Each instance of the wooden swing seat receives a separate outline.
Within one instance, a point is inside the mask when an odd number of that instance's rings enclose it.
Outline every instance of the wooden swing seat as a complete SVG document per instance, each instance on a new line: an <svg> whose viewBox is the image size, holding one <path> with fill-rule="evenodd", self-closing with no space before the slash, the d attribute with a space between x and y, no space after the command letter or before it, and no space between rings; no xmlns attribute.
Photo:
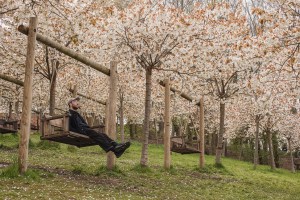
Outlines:
<svg viewBox="0 0 300 200"><path fill-rule="evenodd" d="M300 170L300 158L294 158L294 162L295 168L296 170Z"/></svg>
<svg viewBox="0 0 300 200"><path fill-rule="evenodd" d="M66 144L73 145L79 147L83 147L97 145L97 143L85 135L69 131L69 115L67 114L63 114L65 115L61 115L50 117L44 117L42 121L42 133L41 140L48 140ZM101 125L99 126L90 127L96 131L104 132L104 126Z"/></svg>
<svg viewBox="0 0 300 200"><path fill-rule="evenodd" d="M18 122L17 120L13 121L7 121L3 119L0 119L0 134L13 133L17 133L18 131Z"/></svg>
<svg viewBox="0 0 300 200"><path fill-rule="evenodd" d="M196 153L200 153L199 146L199 141L196 141L191 143L185 142L185 140L184 136L174 136L172 137L171 138L171 151L174 152L182 154L189 154Z"/></svg>

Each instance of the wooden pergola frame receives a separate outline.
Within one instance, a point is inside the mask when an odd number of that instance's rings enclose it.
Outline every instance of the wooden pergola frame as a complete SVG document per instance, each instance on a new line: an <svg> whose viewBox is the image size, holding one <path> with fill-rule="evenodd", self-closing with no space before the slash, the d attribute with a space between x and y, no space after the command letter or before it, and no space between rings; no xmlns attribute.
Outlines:
<svg viewBox="0 0 300 200"><path fill-rule="evenodd" d="M170 91L179 93L181 97L191 102L194 100L191 96L177 89L170 86L170 79L168 78L163 81L159 81L159 84L164 87L165 87L165 100L164 127L164 168L169 169L171 165L171 161L170 150L171 152L170 144L171 140L170 139L170 123L171 125L170 116ZM203 97L201 97L199 102L195 104L200 107L200 127L199 134L200 144L199 142L200 148L199 147L200 154L199 161L199 165L202 169L205 165L205 160L204 155L205 151L204 144L205 146L204 127L204 101Z"/></svg>
<svg viewBox="0 0 300 200"><path fill-rule="evenodd" d="M22 114L21 121L21 133L19 149L19 169L20 173L25 173L27 170L28 148L30 131L29 123L31 119L31 112L27 112L32 108L32 83L33 71L35 52L36 40L48 46L53 48L62 53L108 76L110 76L110 83L109 98L107 108L109 115L105 117L109 120L107 120L107 133L112 139L116 139L116 110L117 88L117 62L111 61L109 69L102 65L73 50L62 45L58 43L47 37L37 33L37 17L31 17L29 23L29 27L22 25L18 26L18 31L28 36L27 56L26 56L24 89L23 100ZM107 168L112 170L115 165L115 155L110 151L107 155Z"/></svg>

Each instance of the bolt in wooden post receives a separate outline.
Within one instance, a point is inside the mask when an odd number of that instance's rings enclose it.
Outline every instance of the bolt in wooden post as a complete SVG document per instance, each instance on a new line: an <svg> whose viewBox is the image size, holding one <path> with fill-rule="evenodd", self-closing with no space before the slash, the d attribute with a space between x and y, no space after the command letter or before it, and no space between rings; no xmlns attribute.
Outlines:
<svg viewBox="0 0 300 200"><path fill-rule="evenodd" d="M167 79L165 79L165 106L164 125L164 168L166 169L170 169L171 160L170 151L170 82L169 78Z"/></svg>
<svg viewBox="0 0 300 200"><path fill-rule="evenodd" d="M109 111L109 115L107 119L108 121L108 129L107 127L108 135L109 137L114 140L116 139L116 111L117 91L117 63L113 61L111 61L110 66L110 78L109 97L108 99L109 103L109 107L108 105ZM109 151L107 155L107 168L111 170L112 169L115 167L115 158L116 158L113 152Z"/></svg>
<svg viewBox="0 0 300 200"><path fill-rule="evenodd" d="M36 42L37 22L37 17L30 17L29 28L27 52L25 67L25 76L23 96L23 102L21 120L20 134L19 151L19 172L23 175L27 170L28 148L30 133L31 114L32 104L32 96L33 74L34 63L35 51Z"/></svg>
<svg viewBox="0 0 300 200"><path fill-rule="evenodd" d="M200 100L200 135L199 133L200 137L199 136L200 140L200 168L203 168L205 165L205 159L204 155L205 151L205 145L204 128L204 101L203 96Z"/></svg>

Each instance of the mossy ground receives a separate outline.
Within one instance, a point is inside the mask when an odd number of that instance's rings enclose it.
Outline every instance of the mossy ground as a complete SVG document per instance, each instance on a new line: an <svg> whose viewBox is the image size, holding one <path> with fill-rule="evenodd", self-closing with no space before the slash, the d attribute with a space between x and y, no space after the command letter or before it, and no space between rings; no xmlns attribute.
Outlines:
<svg viewBox="0 0 300 200"><path fill-rule="evenodd" d="M99 147L95 146L78 149L67 145L47 144L40 142L38 133L31 135L31 147L29 151L29 172L23 176L17 176L18 136L8 134L0 136L0 199L127 199L243 199L289 199L293 200L300 199L300 172L294 173L280 169L273 171L267 166L259 166L255 171L252 164L231 159L223 158L223 167L215 167L214 162L214 156L206 156L206 166L203 170L198 168L199 154L188 155L172 154L172 166L170 170L163 170L163 147L159 145L149 145L149 163L147 168L139 166L141 143L133 142L132 146L117 160L115 170L106 170L106 155Z"/></svg>

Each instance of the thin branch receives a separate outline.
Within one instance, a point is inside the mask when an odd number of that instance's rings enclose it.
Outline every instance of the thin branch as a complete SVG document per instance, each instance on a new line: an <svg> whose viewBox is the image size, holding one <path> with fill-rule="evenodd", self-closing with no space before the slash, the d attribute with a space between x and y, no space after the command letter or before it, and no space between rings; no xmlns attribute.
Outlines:
<svg viewBox="0 0 300 200"><path fill-rule="evenodd" d="M13 8L5 11L0 12L0 15L5 14L9 12L15 11L15 10L19 9L19 7L15 7L17 8Z"/></svg>

